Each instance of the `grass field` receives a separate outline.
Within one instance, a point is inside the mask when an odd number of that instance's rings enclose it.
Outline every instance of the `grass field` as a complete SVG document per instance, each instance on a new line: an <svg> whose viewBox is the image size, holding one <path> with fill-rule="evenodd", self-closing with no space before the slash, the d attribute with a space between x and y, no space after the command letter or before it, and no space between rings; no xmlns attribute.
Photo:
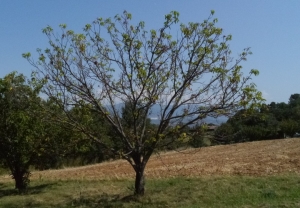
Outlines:
<svg viewBox="0 0 300 208"><path fill-rule="evenodd" d="M300 207L300 139L285 139L245 143L232 145L218 146L163 153L152 157L146 169L146 195L141 198L135 198L131 196L133 192L133 181L134 173L129 165L124 161L113 161L89 166L37 172L33 172L31 185L27 193L20 196L13 188L13 182L8 175L0 175L0 207L122 207L256 207Z"/></svg>

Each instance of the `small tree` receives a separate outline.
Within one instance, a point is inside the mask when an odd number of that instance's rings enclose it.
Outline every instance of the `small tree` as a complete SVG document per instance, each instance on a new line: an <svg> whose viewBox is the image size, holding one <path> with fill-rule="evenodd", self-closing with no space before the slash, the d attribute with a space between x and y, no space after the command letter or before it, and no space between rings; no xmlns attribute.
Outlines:
<svg viewBox="0 0 300 208"><path fill-rule="evenodd" d="M44 50L38 49L40 59L36 62L30 58L30 52L22 55L36 68L35 79L44 83L43 92L52 98L56 98L67 115L69 109L75 105L84 105L97 112L98 116L107 120L117 134L113 140L118 140L122 145L117 149L110 147L111 143L78 123L68 115L72 124L91 138L97 140L105 147L118 153L131 164L136 174L135 183L135 195L144 195L144 171L149 158L158 146L166 139L171 137L182 141L186 140L187 135L182 131L185 127L195 124L208 116L227 115L233 113L238 109L253 106L262 101L261 93L257 91L254 84L249 82L251 75L258 75L258 70L251 70L249 75L243 76L241 63L251 53L248 47L243 51L236 60L232 58L228 43L231 39L231 35L223 35L223 30L215 25L218 19L212 19L213 13L202 23L196 23L180 24L179 31L172 37L171 28L179 22L179 12L173 12L166 15L162 27L157 30L146 30L144 21L134 25L130 24L131 14L125 11L122 16L116 15L114 19L105 19L99 18L92 23L85 26L83 34L76 34L73 30L68 30L65 24L60 25L62 31L59 35L49 26L42 31L49 39L50 47ZM128 123L124 124L119 103L126 103L130 120L130 131L128 131ZM148 131L147 122L149 116L158 117L159 121L158 127L154 130ZM160 109L154 112L154 108Z"/></svg>
<svg viewBox="0 0 300 208"><path fill-rule="evenodd" d="M38 96L39 91L30 87L27 83L23 75L19 75L15 72L9 74L2 79L0 79L0 152L0 158L3 162L4 166L10 169L12 176L15 181L15 188L21 191L25 190L29 182L29 175L30 177L29 167L34 161L37 154L40 143L40 138L42 137L41 130L41 122L39 114L39 105L40 100Z"/></svg>

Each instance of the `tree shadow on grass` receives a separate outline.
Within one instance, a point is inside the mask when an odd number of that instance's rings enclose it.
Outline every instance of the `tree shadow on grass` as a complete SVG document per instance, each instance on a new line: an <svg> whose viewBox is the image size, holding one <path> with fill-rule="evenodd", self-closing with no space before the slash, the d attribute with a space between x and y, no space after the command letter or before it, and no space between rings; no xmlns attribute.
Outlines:
<svg viewBox="0 0 300 208"><path fill-rule="evenodd" d="M138 197L134 195L122 196L115 194L115 195L103 193L103 194L97 196L89 197L80 196L80 197L76 199L72 199L68 204L69 206L76 207L87 207L94 208L98 207L111 208L116 207L121 208L130 205L130 207L141 207L145 206L156 207L167 207L165 203L160 201L154 201L149 198L148 196Z"/></svg>
<svg viewBox="0 0 300 208"><path fill-rule="evenodd" d="M20 194L27 195L39 194L40 193L45 189L55 184L56 183L48 183L34 186L30 186L23 192L19 192L18 190L11 187L11 184L7 185L2 183L0 183L0 198L7 196L20 195Z"/></svg>

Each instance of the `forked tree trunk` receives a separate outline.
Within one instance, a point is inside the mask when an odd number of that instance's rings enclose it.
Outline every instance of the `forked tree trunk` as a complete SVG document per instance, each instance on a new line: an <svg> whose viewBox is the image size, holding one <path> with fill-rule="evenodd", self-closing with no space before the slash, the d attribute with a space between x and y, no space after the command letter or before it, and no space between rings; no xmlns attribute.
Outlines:
<svg viewBox="0 0 300 208"><path fill-rule="evenodd" d="M135 180L135 190L134 194L138 196L140 196L144 195L145 189L145 178L144 173L145 165L141 164L139 164L135 166L136 177Z"/></svg>

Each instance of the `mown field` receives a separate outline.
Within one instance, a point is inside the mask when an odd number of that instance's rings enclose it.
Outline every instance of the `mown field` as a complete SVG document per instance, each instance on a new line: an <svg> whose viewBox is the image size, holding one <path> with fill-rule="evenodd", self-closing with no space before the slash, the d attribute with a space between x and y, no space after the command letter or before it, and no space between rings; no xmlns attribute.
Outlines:
<svg viewBox="0 0 300 208"><path fill-rule="evenodd" d="M202 148L168 152L154 155L151 159L146 169L146 195L141 198L132 198L134 172L126 161L119 160L88 166L55 170L32 172L31 185L26 194L20 195L13 188L13 182L8 175L0 175L0 207L125 207L300 207L300 139L295 139L272 140Z"/></svg>

